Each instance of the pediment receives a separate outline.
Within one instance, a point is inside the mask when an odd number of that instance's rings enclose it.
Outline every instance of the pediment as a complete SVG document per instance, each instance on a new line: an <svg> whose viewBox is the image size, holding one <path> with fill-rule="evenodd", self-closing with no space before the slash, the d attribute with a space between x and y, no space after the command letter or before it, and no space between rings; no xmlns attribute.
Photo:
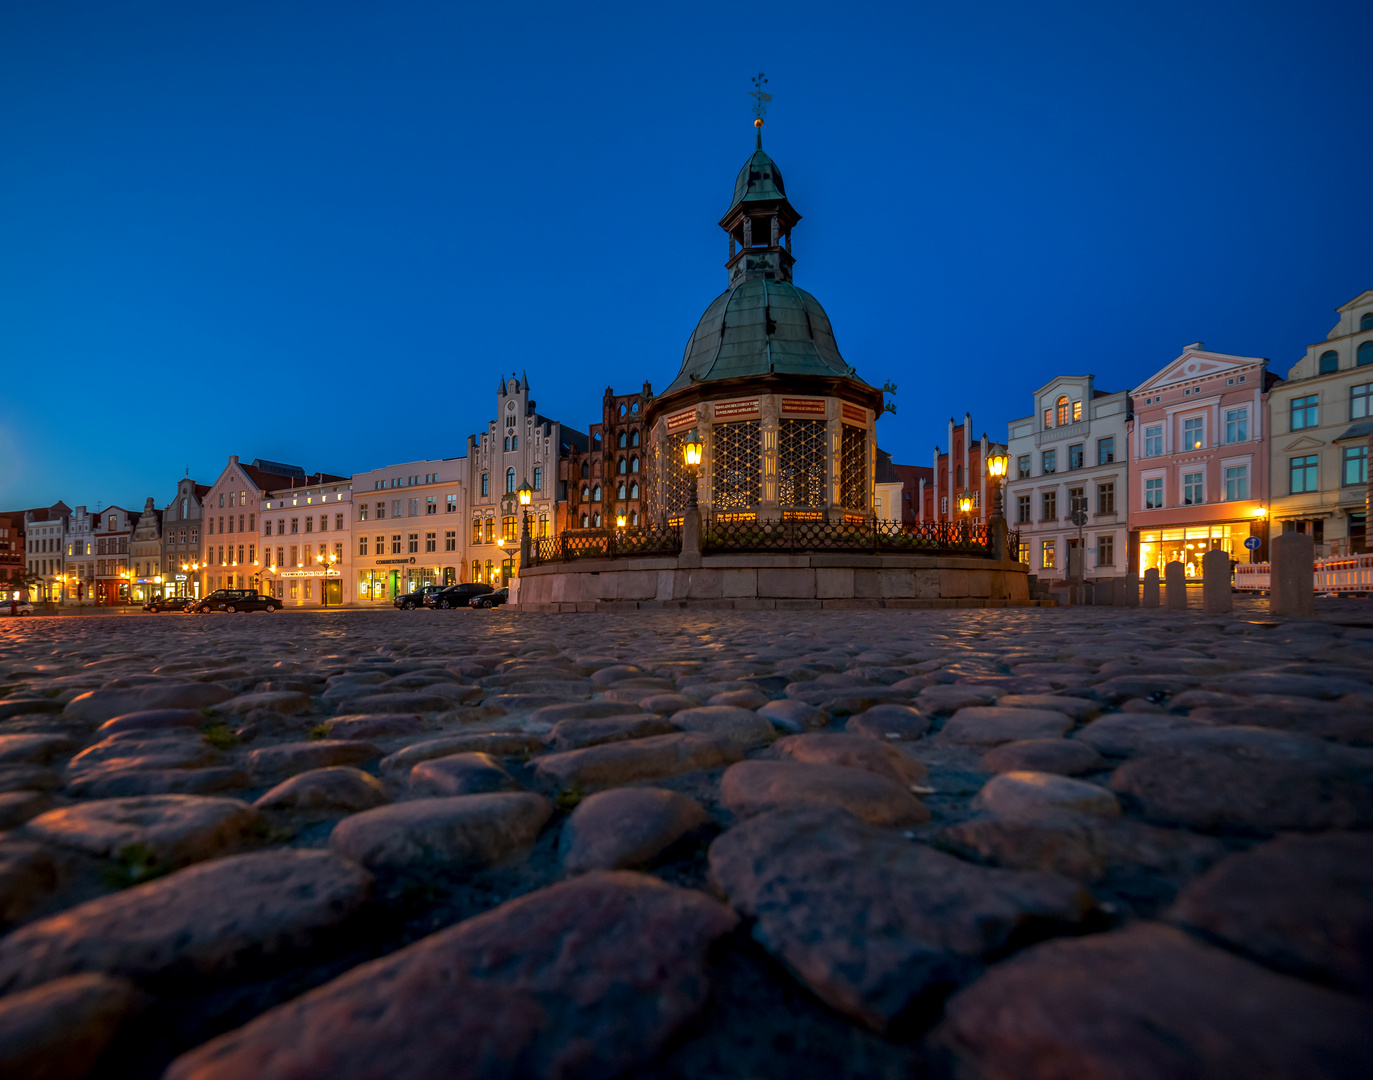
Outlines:
<svg viewBox="0 0 1373 1080"><path fill-rule="evenodd" d="M1189 350L1136 389L1132 394L1140 394L1163 389L1169 386L1236 371L1249 371L1257 361L1246 358L1235 358Z"/></svg>
<svg viewBox="0 0 1373 1080"><path fill-rule="evenodd" d="M1290 452L1318 449L1326 445L1323 441L1315 439L1309 436L1302 436L1282 446L1283 451Z"/></svg>

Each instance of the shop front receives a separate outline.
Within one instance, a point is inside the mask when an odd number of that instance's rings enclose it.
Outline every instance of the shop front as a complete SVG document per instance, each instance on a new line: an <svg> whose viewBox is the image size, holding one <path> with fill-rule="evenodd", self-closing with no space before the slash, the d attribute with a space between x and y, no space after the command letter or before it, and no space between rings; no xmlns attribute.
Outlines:
<svg viewBox="0 0 1373 1080"><path fill-rule="evenodd" d="M1253 522L1245 520L1234 522L1190 525L1139 531L1139 573L1156 568L1161 577L1167 564L1175 561L1182 563L1186 577L1200 579L1202 575L1202 558L1210 550L1224 550L1233 562L1248 562L1250 557L1244 543L1253 532Z"/></svg>
<svg viewBox="0 0 1373 1080"><path fill-rule="evenodd" d="M374 559L371 566L360 566L357 571L357 599L359 603L387 603L406 592L411 575L419 572L415 558Z"/></svg>

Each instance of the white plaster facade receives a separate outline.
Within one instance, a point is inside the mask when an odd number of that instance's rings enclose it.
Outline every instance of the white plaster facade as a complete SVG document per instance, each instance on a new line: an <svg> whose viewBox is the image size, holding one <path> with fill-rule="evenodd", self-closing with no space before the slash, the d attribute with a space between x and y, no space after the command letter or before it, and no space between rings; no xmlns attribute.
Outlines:
<svg viewBox="0 0 1373 1080"><path fill-rule="evenodd" d="M276 595L284 607L327 607L353 603L357 597L352 575L354 504L350 479L336 476L326 483L316 476L313 484L293 483L264 492L259 513L261 549L252 565L258 590Z"/></svg>
<svg viewBox="0 0 1373 1080"><path fill-rule="evenodd" d="M466 581L464 540L467 521L466 457L413 461L355 474L352 479L355 522L349 548L349 585L358 603L384 604L426 585L444 585Z"/></svg>
<svg viewBox="0 0 1373 1080"><path fill-rule="evenodd" d="M1365 495L1368 475L1369 436L1373 434L1373 290L1365 291L1337 309L1340 318L1325 340L1309 345L1305 356L1289 370L1286 382L1275 386L1270 393L1270 511L1273 530L1309 532L1316 540L1318 557L1368 550Z"/></svg>
<svg viewBox="0 0 1373 1080"><path fill-rule="evenodd" d="M1127 425L1131 404L1127 391L1109 393L1095 389L1094 375L1058 376L1035 392L1033 414L1009 423L1005 514L1009 529L1020 535L1020 557L1038 576L1061 580L1067 573L1070 549L1080 543L1085 549L1083 573L1088 578L1124 576L1128 570L1128 486ZM1075 502L1085 504L1086 522L1080 527L1071 521Z"/></svg>

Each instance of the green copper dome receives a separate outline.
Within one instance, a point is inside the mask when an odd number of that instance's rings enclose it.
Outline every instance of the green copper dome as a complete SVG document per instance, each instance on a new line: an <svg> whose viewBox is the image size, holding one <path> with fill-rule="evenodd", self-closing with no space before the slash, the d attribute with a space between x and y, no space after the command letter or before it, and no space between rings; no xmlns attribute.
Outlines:
<svg viewBox="0 0 1373 1080"><path fill-rule="evenodd" d="M781 200L786 198L782 175L775 164L759 145L737 176L733 199L728 209L732 210L743 202L770 200Z"/></svg>
<svg viewBox="0 0 1373 1080"><path fill-rule="evenodd" d="M790 283L756 279L744 281L716 298L705 311L687 344L681 369L664 394L702 382L772 374L851 378L861 383L839 352L829 318L817 299Z"/></svg>

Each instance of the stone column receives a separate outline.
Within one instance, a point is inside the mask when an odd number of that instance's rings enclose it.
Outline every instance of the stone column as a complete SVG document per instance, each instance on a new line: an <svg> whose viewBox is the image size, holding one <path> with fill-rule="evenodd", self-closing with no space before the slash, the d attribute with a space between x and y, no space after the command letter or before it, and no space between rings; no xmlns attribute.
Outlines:
<svg viewBox="0 0 1373 1080"><path fill-rule="evenodd" d="M1230 558L1228 552L1220 549L1214 549L1205 553L1202 560L1203 576L1203 611L1210 613L1225 613L1233 610Z"/></svg>
<svg viewBox="0 0 1373 1080"><path fill-rule="evenodd" d="M1179 561L1173 561L1166 564L1164 573L1166 589L1166 606L1171 610L1187 610L1185 566Z"/></svg>
<svg viewBox="0 0 1373 1080"><path fill-rule="evenodd" d="M1307 533L1283 532L1271 538L1269 546L1271 571L1270 586L1270 612L1275 615L1294 616L1314 614L1314 537Z"/></svg>
<svg viewBox="0 0 1373 1080"><path fill-rule="evenodd" d="M1159 571L1155 568L1150 568L1145 571L1143 582L1143 588L1142 607L1147 608L1158 608L1160 604L1160 590Z"/></svg>

